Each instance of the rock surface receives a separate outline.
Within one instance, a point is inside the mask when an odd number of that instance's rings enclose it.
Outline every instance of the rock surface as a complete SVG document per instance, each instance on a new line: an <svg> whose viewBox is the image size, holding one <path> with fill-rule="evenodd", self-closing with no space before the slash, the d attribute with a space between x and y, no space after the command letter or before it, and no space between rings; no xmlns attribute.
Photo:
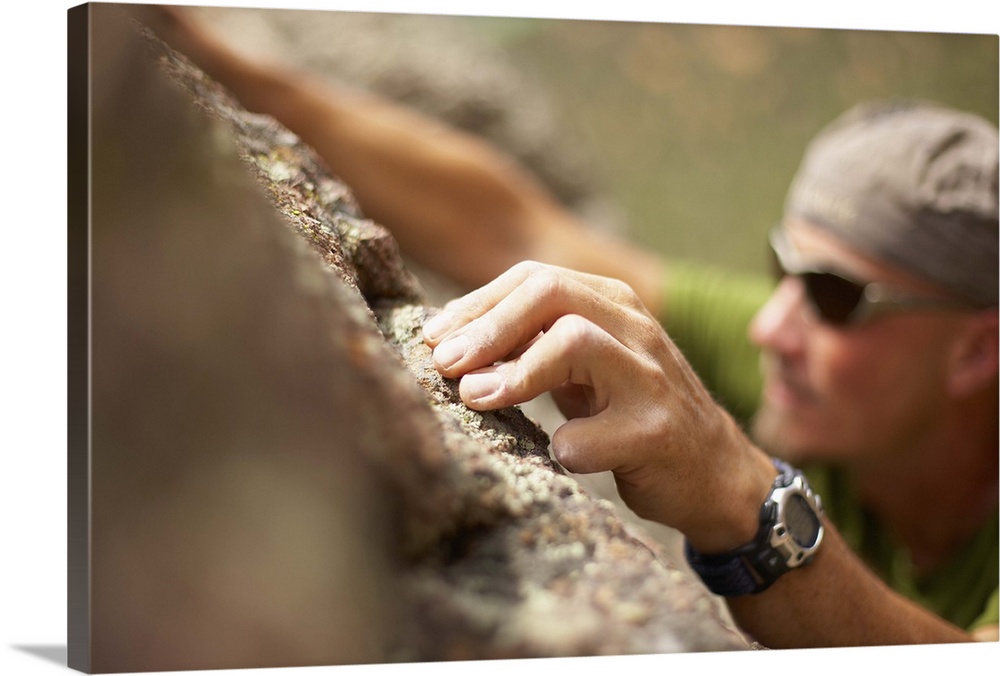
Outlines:
<svg viewBox="0 0 1000 676"><path fill-rule="evenodd" d="M418 329L433 309L402 261L390 233L361 215L347 187L332 178L311 150L271 118L249 114L218 85L144 30L122 29L117 6L92 6L95 41L93 218L93 498L91 670L124 671L641 653L745 649L749 642L723 618L701 584L670 563L653 541L621 519L610 502L593 497L549 458L547 435L516 408L482 414L461 405L456 386L435 371Z"/></svg>

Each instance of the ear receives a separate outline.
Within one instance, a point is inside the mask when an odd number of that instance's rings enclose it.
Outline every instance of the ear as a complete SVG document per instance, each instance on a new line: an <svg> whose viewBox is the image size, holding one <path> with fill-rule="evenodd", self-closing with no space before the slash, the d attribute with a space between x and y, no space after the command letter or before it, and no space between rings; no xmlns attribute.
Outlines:
<svg viewBox="0 0 1000 676"><path fill-rule="evenodd" d="M988 310L980 313L969 319L963 330L959 332L953 345L949 363L948 382L949 394L955 397L966 397L991 384L996 385L1000 360L1000 340L998 326L998 314L996 310Z"/></svg>

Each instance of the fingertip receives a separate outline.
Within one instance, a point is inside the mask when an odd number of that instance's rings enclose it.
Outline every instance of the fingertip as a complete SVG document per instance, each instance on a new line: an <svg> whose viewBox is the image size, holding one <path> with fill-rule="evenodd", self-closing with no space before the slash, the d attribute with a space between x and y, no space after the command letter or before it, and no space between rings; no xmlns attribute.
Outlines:
<svg viewBox="0 0 1000 676"><path fill-rule="evenodd" d="M496 404L496 397L502 389L503 384L501 375L495 371L484 371L466 374L460 381L459 392L464 403L475 410L484 410L492 408L499 408Z"/></svg>
<svg viewBox="0 0 1000 676"><path fill-rule="evenodd" d="M427 320L422 327L422 334L425 341L430 344L436 344L448 331L453 326L455 319L454 313L446 309L443 309Z"/></svg>
<svg viewBox="0 0 1000 676"><path fill-rule="evenodd" d="M568 471L579 474L589 474L607 469L594 457L597 453L594 444L593 430L589 428L593 421L591 417L584 417L567 421L558 427L551 436L550 443L553 455L557 462Z"/></svg>
<svg viewBox="0 0 1000 676"><path fill-rule="evenodd" d="M432 358L435 364L441 371L446 372L450 370L464 358L468 350L469 344L468 336L463 335L459 335L450 338L440 343L433 349Z"/></svg>

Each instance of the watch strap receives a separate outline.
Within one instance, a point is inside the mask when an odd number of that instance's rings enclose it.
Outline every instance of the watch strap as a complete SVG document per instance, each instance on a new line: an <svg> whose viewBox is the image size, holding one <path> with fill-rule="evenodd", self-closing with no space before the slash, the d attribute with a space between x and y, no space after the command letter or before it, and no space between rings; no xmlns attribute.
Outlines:
<svg viewBox="0 0 1000 676"><path fill-rule="evenodd" d="M717 594L725 596L734 596L751 594L764 590L759 581L752 575L749 567L742 558L734 556L725 556L716 562L711 562L701 555L685 540L685 555L687 560L709 590Z"/></svg>
<svg viewBox="0 0 1000 676"><path fill-rule="evenodd" d="M718 554L702 554L696 551L685 538L684 553L689 564L713 593L724 596L736 596L759 593L770 587L789 567L779 554L768 546L768 539L776 517L775 505L770 499L774 489L789 486L799 472L780 459L772 458L772 462L778 471L771 490L760 511L760 525L754 538L744 546Z"/></svg>

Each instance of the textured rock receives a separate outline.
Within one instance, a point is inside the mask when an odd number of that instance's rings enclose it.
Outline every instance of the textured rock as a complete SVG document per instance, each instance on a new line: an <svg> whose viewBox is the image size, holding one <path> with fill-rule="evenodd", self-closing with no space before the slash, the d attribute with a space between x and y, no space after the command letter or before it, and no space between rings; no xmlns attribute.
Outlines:
<svg viewBox="0 0 1000 676"><path fill-rule="evenodd" d="M456 386L434 370L418 329L433 309L402 262L389 232L361 215L348 190L296 136L269 118L249 114L199 70L144 31L144 39L106 50L95 92L94 264L93 665L94 670L173 669L746 649L747 640L721 617L702 586L664 559L657 545L620 519L611 503L590 496L549 457L548 437L516 408L481 414L461 405ZM95 8L95 36L109 15ZM141 56L151 52L160 68L152 70Z"/></svg>

